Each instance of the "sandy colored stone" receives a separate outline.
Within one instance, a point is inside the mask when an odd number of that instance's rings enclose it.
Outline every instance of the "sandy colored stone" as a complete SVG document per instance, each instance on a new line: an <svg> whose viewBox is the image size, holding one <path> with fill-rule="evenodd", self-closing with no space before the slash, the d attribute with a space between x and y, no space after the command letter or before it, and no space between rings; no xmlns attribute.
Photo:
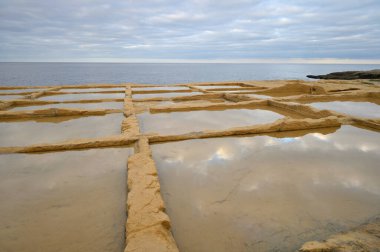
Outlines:
<svg viewBox="0 0 380 252"><path fill-rule="evenodd" d="M321 242L315 241L311 241L306 243L301 247L299 251L304 252L380 252L380 217L376 217L368 223L362 225L349 231L330 236L326 241Z"/></svg>
<svg viewBox="0 0 380 252"><path fill-rule="evenodd" d="M125 97L128 98L132 98L132 90L130 85L127 85L125 91Z"/></svg>
<svg viewBox="0 0 380 252"><path fill-rule="evenodd" d="M170 230L171 224L162 199L156 166L152 158L149 143L186 140L190 139L224 137L251 134L263 134L274 135L289 132L296 135L315 130L325 130L332 133L343 124L353 125L380 131L380 120L353 117L326 110L319 110L307 105L294 103L294 102L329 101L344 101L348 100L365 101L369 100L380 105L380 88L374 84L361 81L335 81L325 80L310 82L299 80L279 80L270 81L179 83L173 86L187 87L194 92L203 92L199 95L137 99L132 99L132 93L138 94L151 93L155 94L166 93L188 93L189 90L139 90L133 91L131 87L165 87L165 85L137 84L132 83L122 84L95 84L48 86L33 87L45 89L34 92L25 92L26 98L0 102L0 109L4 110L13 106L43 105L47 104L104 102L123 101L125 118L121 124L121 135L88 139L78 139L52 144L43 144L20 147L0 147L0 153L20 153L55 151L130 145L136 143L135 154L128 159L128 198L126 203L128 215L126 226L126 252L135 251L179 251ZM148 110L153 113L159 113L179 111L210 110L237 108L261 108L272 110L278 109L298 117L287 117L268 124L231 128L224 130L212 130L175 135L141 135L136 114ZM310 242L304 245L301 251L373 251L374 244L378 246L378 224L369 228L362 228L332 237L325 242ZM14 112L0 111L0 119L21 119L30 117L73 116L99 115L118 112L121 110L46 109L42 110ZM104 90L89 93L125 93L125 99L105 99L58 101L44 101L35 99L41 96L48 95L87 93L88 92L68 92L64 89L103 88L113 87L124 87L125 91ZM265 94L273 97L266 99L249 97L243 93ZM182 103L156 106L161 101L173 101ZM31 87L0 87L0 90L15 89L20 90ZM215 89L207 90L201 86L222 86ZM362 250L350 250L354 245L362 246ZM227 93L232 90L241 92L237 93ZM242 86L238 88L230 86ZM134 105L138 102L139 106Z"/></svg>
<svg viewBox="0 0 380 252"><path fill-rule="evenodd" d="M185 111L204 110L219 109L246 108L252 106L257 106L262 105L264 106L268 104L268 102L264 100L255 101L257 100L253 101L247 101L235 103L217 103L213 104L208 103L192 104L184 104L172 105L168 105L153 107L150 108L150 112L153 113L174 112Z"/></svg>
<svg viewBox="0 0 380 252"><path fill-rule="evenodd" d="M78 139L61 142L48 144L43 144L45 143L40 144L32 145L21 147L0 147L0 153L31 153L36 152L59 151L72 150L77 149L98 148L119 146L123 146L132 144L137 141L136 137L128 135L117 135L115 136L103 137L83 139Z"/></svg>
<svg viewBox="0 0 380 252"><path fill-rule="evenodd" d="M276 87L262 91L255 92L258 94L266 94L274 96L283 96L301 94L324 94L327 92L322 87L315 85L296 83L292 83L277 87Z"/></svg>
<svg viewBox="0 0 380 252"><path fill-rule="evenodd" d="M131 97L125 97L124 100L124 115L127 117L135 113L133 102Z"/></svg>
<svg viewBox="0 0 380 252"><path fill-rule="evenodd" d="M126 226L126 247L125 252L134 251L178 251L176 244L170 230L170 221L165 211L164 203L160 193L160 186L158 178L156 166L152 158L147 138L142 137L138 141L136 150L139 151L128 159L128 189L127 208L128 216Z"/></svg>
<svg viewBox="0 0 380 252"><path fill-rule="evenodd" d="M138 122L137 118L135 114L132 114L125 118L122 123L121 130L122 134L126 134L136 136L140 134Z"/></svg>
<svg viewBox="0 0 380 252"><path fill-rule="evenodd" d="M159 97L149 98L137 99L133 99L133 101L138 102L160 101L177 101L196 100L204 100L211 99L222 98L223 96L223 94L213 93L209 93L205 94L200 94L196 95L184 96L166 97Z"/></svg>
<svg viewBox="0 0 380 252"><path fill-rule="evenodd" d="M4 110L10 108L13 104L13 102L5 101L7 102L0 102L0 110Z"/></svg>
<svg viewBox="0 0 380 252"><path fill-rule="evenodd" d="M134 94L153 94L170 93L190 93L193 91L191 90L177 89L179 90L136 90L131 92Z"/></svg>
<svg viewBox="0 0 380 252"><path fill-rule="evenodd" d="M77 109L71 108L73 109L55 108L48 108L48 109L25 111L0 111L0 119L19 119L28 118L45 117L68 116L82 116L99 115L103 115L111 113L120 113L122 110L114 109Z"/></svg>
<svg viewBox="0 0 380 252"><path fill-rule="evenodd" d="M320 110L313 108L313 107L301 104L293 103L289 103L271 100L267 102L272 106L281 108L296 112L296 113L312 118L321 118L331 116L338 116L337 112L333 112L328 110Z"/></svg>
<svg viewBox="0 0 380 252"><path fill-rule="evenodd" d="M187 140L194 139L209 138L251 134L260 134L277 132L290 131L313 129L335 127L340 127L342 123L338 118L334 116L318 119L294 119L288 118L280 119L272 123L259 125L240 127L231 128L226 130L211 130L196 132L192 132L184 134L176 135L152 135L148 136L150 143Z"/></svg>

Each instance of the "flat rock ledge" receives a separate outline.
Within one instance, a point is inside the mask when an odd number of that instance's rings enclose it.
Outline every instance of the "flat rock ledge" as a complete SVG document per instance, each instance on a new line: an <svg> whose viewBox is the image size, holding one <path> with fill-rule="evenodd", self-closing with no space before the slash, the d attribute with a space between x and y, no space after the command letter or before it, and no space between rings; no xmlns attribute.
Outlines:
<svg viewBox="0 0 380 252"><path fill-rule="evenodd" d="M305 243L299 251L302 252L380 252L380 216L377 216L371 220L367 223L360 226L349 231L336 234L331 236L326 240L322 242L312 241Z"/></svg>
<svg viewBox="0 0 380 252"><path fill-rule="evenodd" d="M366 79L380 79L380 69L374 69L376 70L364 71L353 71L335 72L324 75L307 75L308 78L319 79L326 79L345 80Z"/></svg>

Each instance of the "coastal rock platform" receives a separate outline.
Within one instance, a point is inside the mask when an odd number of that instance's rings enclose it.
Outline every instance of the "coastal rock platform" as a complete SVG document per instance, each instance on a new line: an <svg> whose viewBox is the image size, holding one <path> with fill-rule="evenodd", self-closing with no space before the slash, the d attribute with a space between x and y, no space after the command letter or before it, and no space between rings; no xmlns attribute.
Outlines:
<svg viewBox="0 0 380 252"><path fill-rule="evenodd" d="M325 80L311 82L298 80L188 83L165 85L126 83L118 84L97 84L21 87L14 86L0 87L0 154L4 157L11 155L40 155L47 153L114 148L129 148L133 150L126 160L125 194L127 198L122 200L125 222L123 235L116 235L124 251L189 251L173 230L177 230L178 221L173 224L167 208L167 200L171 195L162 184L162 180L154 151L159 145L187 141L207 141L202 139L222 139L266 136L291 141L310 134L328 142L328 135L341 129L364 132L377 137L380 130L380 103L380 87L363 81L350 79L349 81ZM321 226L315 234L312 226L296 234L291 231L287 233L280 228L269 235L274 236L278 234L284 249L296 248L302 251L375 251L380 242L379 219L372 216L378 210L377 205L351 223L333 223L325 228ZM26 247L18 247L18 251L28 251L33 242L23 236L16 242L9 238L22 233L16 225L0 232L0 246L9 250L23 243ZM251 241L252 237L245 237L241 235L233 238L245 246L240 247L230 240L231 249L257 249L270 250L271 245L264 245L266 241ZM233 159L220 148L212 161L219 162ZM240 184L239 179L224 199L214 201L218 204L228 202ZM115 241L99 239L99 251L105 251ZM17 220L17 216L5 210L0 214ZM362 153L369 153L375 146L362 146ZM329 109L314 108L314 103L324 103ZM378 188L368 186L367 190L377 196ZM168 159L170 155L162 154L167 164L179 161ZM98 236L95 231L87 238L89 243ZM350 247L345 243L359 244L363 250ZM375 107L371 114L365 113L368 106ZM82 247L80 251L91 251L91 245ZM344 105L344 109L338 109L333 101ZM371 76L379 77L380 70L375 70ZM267 146L273 146L273 139L268 139ZM338 146L340 151L351 148L346 146ZM360 185L354 181L345 187ZM311 240L326 240L326 242L307 242ZM198 210L208 207L199 203ZM289 226L302 226L302 223L293 223ZM317 178L313 178L316 184L323 183ZM265 223L260 223L259 227L265 229ZM47 136L30 138L38 134ZM349 76L365 76L356 73ZM43 240L44 229L39 238ZM57 234L62 239L66 239L61 234ZM217 164L224 169L223 163ZM197 251L206 251L204 247ZM267 184L271 178L266 177ZM175 157L180 159L178 152Z"/></svg>
<svg viewBox="0 0 380 252"><path fill-rule="evenodd" d="M366 79L380 79L380 69L374 69L376 70L364 71L353 71L335 72L324 75L307 75L308 78L319 79L326 79L345 80Z"/></svg>

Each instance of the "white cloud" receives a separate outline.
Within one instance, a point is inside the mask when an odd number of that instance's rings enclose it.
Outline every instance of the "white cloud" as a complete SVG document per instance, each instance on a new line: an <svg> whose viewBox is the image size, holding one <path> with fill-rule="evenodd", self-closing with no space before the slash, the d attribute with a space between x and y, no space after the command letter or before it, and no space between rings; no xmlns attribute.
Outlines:
<svg viewBox="0 0 380 252"><path fill-rule="evenodd" d="M75 0L59 1L38 0L24 1L0 0L0 61L27 59L36 61L62 58L83 61L96 58L108 60L127 61L134 59L154 61L172 60L177 61L264 62L323 63L378 63L380 56L380 15L380 2L376 0L364 0L359 3L353 0L343 1L311 0L306 2L297 0L241 0L237 1L221 0L164 1L158 0L134 1L110 1L106 4L102 1Z"/></svg>

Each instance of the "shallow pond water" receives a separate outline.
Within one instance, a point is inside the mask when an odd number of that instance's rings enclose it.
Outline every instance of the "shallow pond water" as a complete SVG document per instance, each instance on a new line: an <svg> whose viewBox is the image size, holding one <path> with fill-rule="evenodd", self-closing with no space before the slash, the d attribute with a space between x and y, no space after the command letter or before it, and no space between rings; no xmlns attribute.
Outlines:
<svg viewBox="0 0 380 252"><path fill-rule="evenodd" d="M68 108L89 109L123 109L123 102L101 102L99 103L64 103L54 104L38 105L30 106L14 107L10 109L8 110L10 111L16 111L33 110L37 110L53 108Z"/></svg>
<svg viewBox="0 0 380 252"><path fill-rule="evenodd" d="M195 87L208 90L209 89L221 89L219 88L228 89L241 88L245 88L244 87L237 85L230 85L232 86L224 85L216 86L210 85L212 86L208 86L204 85L206 86L195 86Z"/></svg>
<svg viewBox="0 0 380 252"><path fill-rule="evenodd" d="M187 87L181 86L160 86L158 87L133 87L132 90L135 91L147 91L164 90L191 90Z"/></svg>
<svg viewBox="0 0 380 252"><path fill-rule="evenodd" d="M212 92L223 93L234 93L238 94L240 93L242 94L246 94L252 92L252 90L248 90L243 89L239 90L232 90L218 91L214 91Z"/></svg>
<svg viewBox="0 0 380 252"><path fill-rule="evenodd" d="M227 110L211 110L193 111L164 113L156 113L152 114L148 112L143 113L138 115L138 118L142 132L147 133L174 134L178 134L206 130L219 130L233 127L246 126L258 124L270 123L285 116L278 113L262 109L229 109Z"/></svg>
<svg viewBox="0 0 380 252"><path fill-rule="evenodd" d="M53 251L70 252L74 251L89 252L111 252L124 251L124 238L126 187L126 165L128 156L132 154L132 150L128 148L109 148L78 151L55 152L42 154L6 154L0 155L1 168L0 173L0 218L0 251L16 252L39 251Z"/></svg>
<svg viewBox="0 0 380 252"><path fill-rule="evenodd" d="M291 132L268 136L237 137L193 140L153 145L152 149L154 158L158 168L161 189L172 224L173 234L181 251L188 252L221 251L296 251L305 241L326 239L331 234L353 228L380 212L380 137L378 133L344 125L334 133L335 129L323 133L301 132Z"/></svg>
<svg viewBox="0 0 380 252"><path fill-rule="evenodd" d="M60 89L60 91L65 92L95 92L112 91L125 91L126 88L124 87L117 87L115 88L82 88L78 89L72 88L64 88Z"/></svg>
<svg viewBox="0 0 380 252"><path fill-rule="evenodd" d="M0 93L16 93L31 92L39 92L45 89L15 89L5 90L7 89L3 90L1 88Z"/></svg>
<svg viewBox="0 0 380 252"><path fill-rule="evenodd" d="M271 96L256 94L245 94L246 96L254 98L263 99L269 99L273 98Z"/></svg>
<svg viewBox="0 0 380 252"><path fill-rule="evenodd" d="M115 114L109 114L102 116L74 117L53 117L24 120L18 120L0 121L0 146L22 146L41 143L51 143L73 139L82 138L90 138L114 135L120 134L121 123L124 117L122 113Z"/></svg>
<svg viewBox="0 0 380 252"><path fill-rule="evenodd" d="M145 94L133 94L132 97L134 99L142 99L151 98L162 97L166 98L170 97L185 96L200 95L204 94L200 92L176 92L178 93L172 92L174 93L163 93Z"/></svg>
<svg viewBox="0 0 380 252"><path fill-rule="evenodd" d="M90 93L88 94L65 94L57 95L45 96L38 98L39 100L54 101L63 101L82 100L102 99L121 99L125 97L125 93Z"/></svg>
<svg viewBox="0 0 380 252"><path fill-rule="evenodd" d="M333 101L329 102L318 102L310 103L308 104L318 109L324 109L331 110L353 116L355 116L367 118L380 118L380 106L374 103L370 102L366 102L340 101Z"/></svg>
<svg viewBox="0 0 380 252"><path fill-rule="evenodd" d="M20 95L0 95L0 101L3 100L11 100L24 99L24 96Z"/></svg>

